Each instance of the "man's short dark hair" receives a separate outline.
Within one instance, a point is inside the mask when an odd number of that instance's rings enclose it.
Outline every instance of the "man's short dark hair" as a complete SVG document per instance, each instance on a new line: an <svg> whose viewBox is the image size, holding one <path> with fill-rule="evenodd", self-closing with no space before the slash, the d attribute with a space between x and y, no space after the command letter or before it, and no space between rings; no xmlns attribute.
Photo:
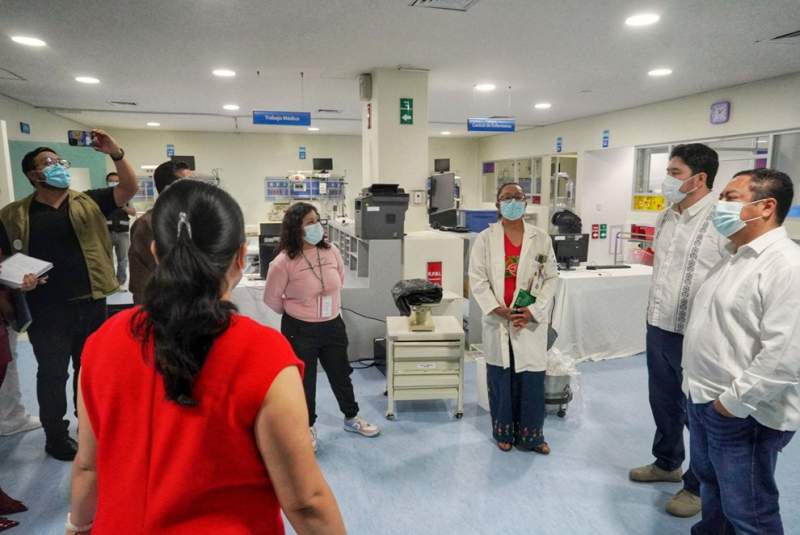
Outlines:
<svg viewBox="0 0 800 535"><path fill-rule="evenodd" d="M177 172L183 170L190 169L189 165L184 162L167 161L159 165L154 172L154 181L157 192L160 193L166 189L170 185L178 179Z"/></svg>
<svg viewBox="0 0 800 535"><path fill-rule="evenodd" d="M792 179L785 173L772 169L762 169L743 170L735 174L734 178L741 176L747 175L751 178L749 186L752 193L752 201L770 198L774 198L777 203L776 217L779 224L783 223L792 205L794 194Z"/></svg>
<svg viewBox="0 0 800 535"><path fill-rule="evenodd" d="M106 179L107 183L109 179L111 176L117 176L119 179L119 176L117 172L111 172L106 175Z"/></svg>
<svg viewBox="0 0 800 535"><path fill-rule="evenodd" d="M698 143L684 144L675 146L670 154L670 158L678 157L690 168L693 174L706 173L707 177L706 184L709 190L713 189L714 182L719 166L719 160L717 152L706 145Z"/></svg>
<svg viewBox="0 0 800 535"><path fill-rule="evenodd" d="M45 152L51 152L56 153L56 151L51 148L43 146L41 146L27 153L23 158L21 164L23 172L27 177L27 172L34 170L36 166L35 159L40 153Z"/></svg>

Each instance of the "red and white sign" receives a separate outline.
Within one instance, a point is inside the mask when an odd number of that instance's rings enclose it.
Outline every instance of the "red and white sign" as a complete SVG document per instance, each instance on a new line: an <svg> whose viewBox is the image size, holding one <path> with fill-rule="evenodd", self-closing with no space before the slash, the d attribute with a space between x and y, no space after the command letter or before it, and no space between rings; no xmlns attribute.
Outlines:
<svg viewBox="0 0 800 535"><path fill-rule="evenodd" d="M599 239L599 231L600 227L599 224L592 224L591 229L591 238L594 239Z"/></svg>
<svg viewBox="0 0 800 535"><path fill-rule="evenodd" d="M441 286L443 282L442 265L441 260L436 262L427 262L427 280L432 283Z"/></svg>

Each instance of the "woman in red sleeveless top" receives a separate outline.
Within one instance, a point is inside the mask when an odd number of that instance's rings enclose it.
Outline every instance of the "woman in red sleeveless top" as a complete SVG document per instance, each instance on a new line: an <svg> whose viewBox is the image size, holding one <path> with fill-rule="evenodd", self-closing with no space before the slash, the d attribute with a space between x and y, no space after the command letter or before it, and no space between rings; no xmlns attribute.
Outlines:
<svg viewBox="0 0 800 535"><path fill-rule="evenodd" d="M146 289L143 306L115 315L86 342L79 392L79 450L73 468L71 512L67 520L67 534L91 531L92 535L283 534L281 508L299 534L344 534L343 523L335 500L320 471L307 438L307 418L301 376L303 367L282 335L237 314L228 296L241 277L246 250L242 212L232 197L219 188L195 181L178 181L160 195L153 211L154 253L159 265Z"/></svg>

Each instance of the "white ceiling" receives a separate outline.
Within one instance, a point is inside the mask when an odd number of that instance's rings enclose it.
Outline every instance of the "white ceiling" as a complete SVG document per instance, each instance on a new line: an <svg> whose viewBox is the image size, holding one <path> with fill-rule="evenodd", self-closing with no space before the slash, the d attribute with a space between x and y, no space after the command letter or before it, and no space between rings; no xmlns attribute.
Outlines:
<svg viewBox="0 0 800 535"><path fill-rule="evenodd" d="M25 81L0 80L0 93L40 107L89 111L58 112L85 124L121 128L145 128L145 121L160 121L162 129L235 131L237 114L239 131L288 131L251 125L250 109L309 110L321 133L360 134L357 75L372 68L411 65L430 69L429 115L432 135L446 129L464 136L466 116L515 115L520 127L548 124L800 71L800 46L756 42L800 29L799 0L717 0L587 1L480 0L467 14L408 7L409 0L88 0L78 1L0 0L0 67L24 77ZM635 29L624 26L625 17L643 11L660 13L661 21L653 27ZM49 46L37 49L14 44L10 35L40 36ZM137 113L122 113L109 100L135 100ZM649 78L646 71L663 65L674 69L672 77ZM212 68L231 67L239 74L231 80L213 77ZM478 82L493 82L499 89L486 95L471 89ZM73 81L78 74L100 77L100 85L88 86ZM535 111L531 105L542 100L553 102L550 111ZM315 111L321 107L342 110L331 119ZM241 106L240 112L224 112L221 105L232 102ZM304 91L301 96L299 73L304 72Z"/></svg>

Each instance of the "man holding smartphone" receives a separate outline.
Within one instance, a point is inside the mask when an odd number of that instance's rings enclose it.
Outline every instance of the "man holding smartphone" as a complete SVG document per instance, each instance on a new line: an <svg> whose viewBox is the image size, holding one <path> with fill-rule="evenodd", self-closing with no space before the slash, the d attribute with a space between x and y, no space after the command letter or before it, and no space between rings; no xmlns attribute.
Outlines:
<svg viewBox="0 0 800 535"><path fill-rule="evenodd" d="M114 139L102 130L92 130L94 149L111 156L119 177L119 186L79 192L70 189L69 163L49 147L40 147L26 154L22 161L22 169L35 191L26 198L12 203L0 210L0 249L11 254L19 252L53 263L54 268L48 273L49 281L27 294L32 320L28 333L38 365L37 380L37 396L40 408L40 419L46 435L46 452L57 459L67 461L74 459L78 444L69 436L69 422L65 419L67 404L65 389L71 360L73 365L73 396L76 388L82 349L86 338L102 324L106 317L106 297L118 290L106 217L115 210L127 204L137 191L138 185L133 167L125 158L125 154Z"/></svg>

